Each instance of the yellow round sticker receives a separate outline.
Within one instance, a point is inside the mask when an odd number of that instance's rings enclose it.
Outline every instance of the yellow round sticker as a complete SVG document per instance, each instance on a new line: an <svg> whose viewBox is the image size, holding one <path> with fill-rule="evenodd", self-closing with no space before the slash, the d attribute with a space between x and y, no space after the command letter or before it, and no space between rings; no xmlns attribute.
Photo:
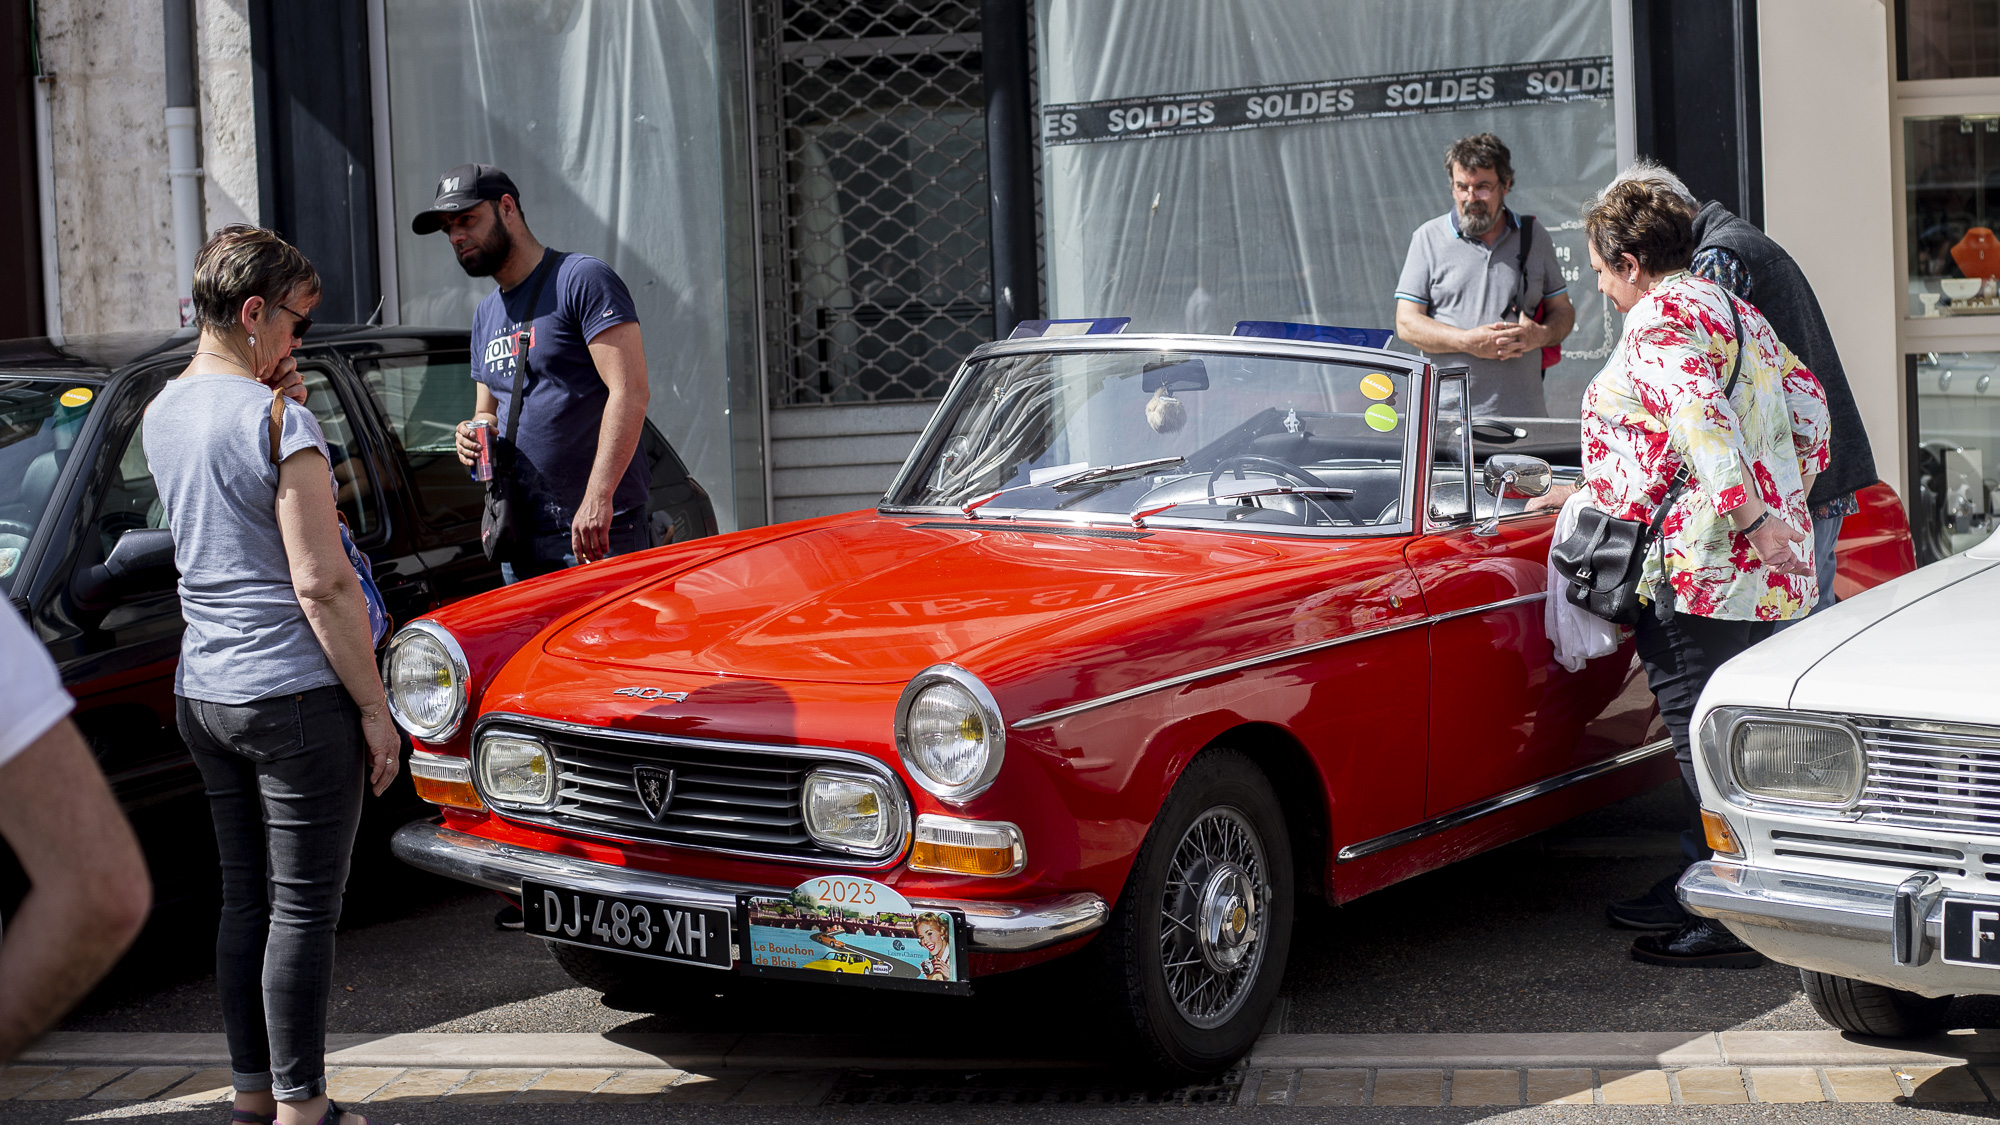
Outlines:
<svg viewBox="0 0 2000 1125"><path fill-rule="evenodd" d="M1382 373L1371 373L1360 381L1359 388L1368 398L1379 401L1389 398L1395 391L1394 385L1389 376Z"/></svg>
<svg viewBox="0 0 2000 1125"><path fill-rule="evenodd" d="M1363 415L1365 421L1373 429L1383 432L1393 431L1400 421L1394 409L1387 405L1378 403L1367 408Z"/></svg>
<svg viewBox="0 0 2000 1125"><path fill-rule="evenodd" d="M90 402L94 396L92 390L82 387L76 387L66 391L59 397L59 401L63 406L75 408L84 406Z"/></svg>

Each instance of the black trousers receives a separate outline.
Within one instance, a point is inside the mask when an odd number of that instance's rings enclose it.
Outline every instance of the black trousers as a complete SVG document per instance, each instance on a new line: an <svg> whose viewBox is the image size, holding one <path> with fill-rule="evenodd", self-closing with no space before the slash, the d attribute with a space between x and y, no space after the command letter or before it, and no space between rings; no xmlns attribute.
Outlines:
<svg viewBox="0 0 2000 1125"><path fill-rule="evenodd" d="M1718 667L1773 634L1776 623L1724 620L1677 612L1665 623L1647 611L1636 628L1637 652L1674 745L1674 752L1682 774L1692 828L1683 831L1683 851L1691 863L1710 855L1699 827L1699 803L1692 764L1690 722L1701 693Z"/></svg>

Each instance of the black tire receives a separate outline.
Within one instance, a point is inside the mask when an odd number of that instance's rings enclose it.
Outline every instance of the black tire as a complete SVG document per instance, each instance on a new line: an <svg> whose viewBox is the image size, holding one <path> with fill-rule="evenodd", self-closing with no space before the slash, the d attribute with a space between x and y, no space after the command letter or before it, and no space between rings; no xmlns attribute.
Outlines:
<svg viewBox="0 0 2000 1125"><path fill-rule="evenodd" d="M1820 1017L1841 1030L1874 1037L1901 1038L1920 1036L1938 1029L1943 1024L1952 996L1932 998L1876 984L1801 969L1803 990Z"/></svg>
<svg viewBox="0 0 2000 1125"><path fill-rule="evenodd" d="M1250 1048L1261 1031L1283 982L1294 914L1294 870L1284 812L1268 779L1244 753L1219 747L1198 755L1175 784L1148 834L1096 950L1136 1061L1145 1068L1185 1078L1211 1075L1227 1069ZM1194 935L1207 903L1220 940L1203 943ZM1200 834L1221 857L1178 854ZM1202 950L1221 958L1241 958L1221 972ZM1168 913L1195 922L1195 926L1162 924ZM1238 915L1239 890L1247 890L1252 904ZM1183 971L1170 981L1169 958Z"/></svg>

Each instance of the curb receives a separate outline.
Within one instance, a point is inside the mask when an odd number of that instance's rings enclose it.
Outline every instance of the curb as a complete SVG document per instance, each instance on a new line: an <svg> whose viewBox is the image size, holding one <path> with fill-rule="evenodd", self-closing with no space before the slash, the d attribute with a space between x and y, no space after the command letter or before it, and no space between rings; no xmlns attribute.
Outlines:
<svg viewBox="0 0 2000 1125"><path fill-rule="evenodd" d="M2000 1031L1964 1032L1902 1042L1868 1041L1832 1031L1731 1031L1693 1033L1367 1034L1266 1034L1242 1065L1264 1069L1548 1068L1585 1067L1632 1070L1728 1066L1915 1066L2000 1065ZM379 1035L329 1034L327 1065L340 1067L545 1068L619 1069L665 1067L687 1070L1074 1070L1098 1065L1094 1060L932 1054L903 1050L878 1038L772 1034L610 1033L412 1033ZM14 1061L20 1064L208 1067L228 1064L226 1041L220 1033L57 1033L46 1036Z"/></svg>

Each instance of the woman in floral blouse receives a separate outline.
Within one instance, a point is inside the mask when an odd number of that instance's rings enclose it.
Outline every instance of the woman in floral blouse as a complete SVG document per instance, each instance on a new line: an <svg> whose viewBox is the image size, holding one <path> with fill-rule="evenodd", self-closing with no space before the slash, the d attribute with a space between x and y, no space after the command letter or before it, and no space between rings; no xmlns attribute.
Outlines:
<svg viewBox="0 0 2000 1125"><path fill-rule="evenodd" d="M1645 565L1639 593L1651 602L1637 627L1637 647L1692 795L1689 724L1696 703L1714 668L1771 634L1777 622L1804 616L1817 599L1807 497L1814 475L1828 466L1830 419L1821 385L1780 342L1761 313L1720 286L1686 272L1695 246L1692 210L1672 192L1653 184L1624 180L1585 206L1584 221L1599 290L1628 318L1626 332L1613 359L1590 383L1583 400L1584 484L1592 505L1619 519L1650 522L1679 472L1689 476ZM1696 918L1672 933L1640 937L1633 945L1634 957L1654 964L1753 967L1762 959L1720 925ZM1732 391L1723 393L1740 348L1742 370ZM1731 303L1742 325L1738 340Z"/></svg>

